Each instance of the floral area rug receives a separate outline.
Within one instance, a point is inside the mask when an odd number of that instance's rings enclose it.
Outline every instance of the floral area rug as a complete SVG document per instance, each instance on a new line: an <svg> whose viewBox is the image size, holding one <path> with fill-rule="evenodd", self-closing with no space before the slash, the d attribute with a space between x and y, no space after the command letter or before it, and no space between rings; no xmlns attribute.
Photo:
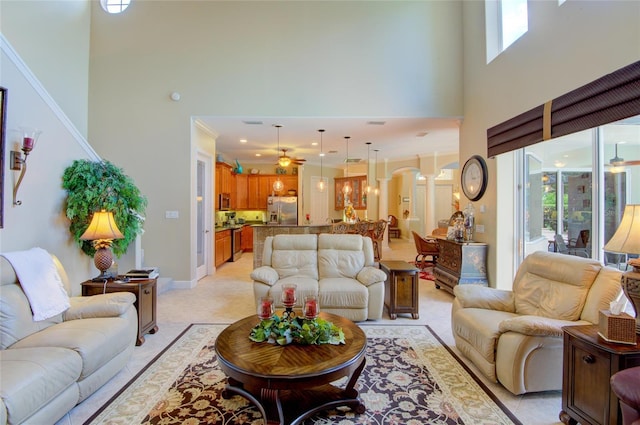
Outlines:
<svg viewBox="0 0 640 425"><path fill-rule="evenodd" d="M424 425L429 424L521 424L466 368L427 326L361 325L367 338L366 366L355 386L367 410L362 414L340 408L319 413L305 421L304 425L349 424L383 425L388 424ZM261 413L248 401L237 394L226 400L220 396L226 384L226 377L217 364L214 346L215 338L227 325L193 324L90 419L84 425L113 424L179 424L264 425Z"/></svg>

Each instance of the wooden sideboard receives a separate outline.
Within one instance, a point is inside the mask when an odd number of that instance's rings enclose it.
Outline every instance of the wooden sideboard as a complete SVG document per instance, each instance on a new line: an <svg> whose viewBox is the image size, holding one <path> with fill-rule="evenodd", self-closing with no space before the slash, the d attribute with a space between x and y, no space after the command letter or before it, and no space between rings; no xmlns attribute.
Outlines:
<svg viewBox="0 0 640 425"><path fill-rule="evenodd" d="M439 254L434 272L436 288L441 288L452 294L455 286L461 284L480 284L488 287L486 271L486 267L487 243L467 242L460 243L450 240L438 238Z"/></svg>

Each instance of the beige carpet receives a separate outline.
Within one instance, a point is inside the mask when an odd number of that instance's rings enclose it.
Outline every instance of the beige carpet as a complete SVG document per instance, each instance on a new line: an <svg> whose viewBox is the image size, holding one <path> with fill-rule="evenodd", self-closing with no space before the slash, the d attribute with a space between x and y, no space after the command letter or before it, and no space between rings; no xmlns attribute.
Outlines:
<svg viewBox="0 0 640 425"><path fill-rule="evenodd" d="M482 383L467 370L427 326L364 325L362 327L368 338L366 366L356 386L366 407L366 413L359 415L349 411L331 410L304 420L306 424L399 424L414 425L439 424L520 424ZM93 425L106 424L247 424L258 425L263 423L260 412L245 399L237 395L225 401L220 395L227 380L215 361L214 340L227 325L196 324L191 326L105 406L85 423Z"/></svg>

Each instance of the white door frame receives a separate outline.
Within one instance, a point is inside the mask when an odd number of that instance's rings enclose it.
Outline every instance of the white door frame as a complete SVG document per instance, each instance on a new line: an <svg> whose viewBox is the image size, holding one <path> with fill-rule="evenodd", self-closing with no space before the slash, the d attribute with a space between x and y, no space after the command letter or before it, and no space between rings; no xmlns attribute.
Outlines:
<svg viewBox="0 0 640 425"><path fill-rule="evenodd" d="M203 260L202 264L198 265L198 259L196 258L196 279L199 280L212 273L212 263L213 251L212 246L213 242L212 221L212 213L211 209L213 196L212 191L213 182L212 171L213 157L209 154L202 151L198 151L196 161L196 187L194 191L196 196L195 203L197 210L199 202L202 202L202 209L203 219L201 223L196 217L196 234L194 239L198 244L198 235L202 235ZM201 161L204 165L204 175L200 176L198 164ZM201 177L202 179L202 190L200 195L197 185ZM199 201L197 196L202 196L202 199ZM196 256L198 255L198 247L196 247Z"/></svg>

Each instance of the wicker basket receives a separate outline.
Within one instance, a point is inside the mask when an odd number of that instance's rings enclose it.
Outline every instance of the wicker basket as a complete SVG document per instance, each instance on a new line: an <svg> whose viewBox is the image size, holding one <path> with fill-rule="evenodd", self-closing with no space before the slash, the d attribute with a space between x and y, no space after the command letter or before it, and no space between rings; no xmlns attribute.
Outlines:
<svg viewBox="0 0 640 425"><path fill-rule="evenodd" d="M598 334L604 339L609 342L611 342L636 345L635 318L624 312L618 315L614 315L608 310L600 310L599 315L599 330Z"/></svg>

